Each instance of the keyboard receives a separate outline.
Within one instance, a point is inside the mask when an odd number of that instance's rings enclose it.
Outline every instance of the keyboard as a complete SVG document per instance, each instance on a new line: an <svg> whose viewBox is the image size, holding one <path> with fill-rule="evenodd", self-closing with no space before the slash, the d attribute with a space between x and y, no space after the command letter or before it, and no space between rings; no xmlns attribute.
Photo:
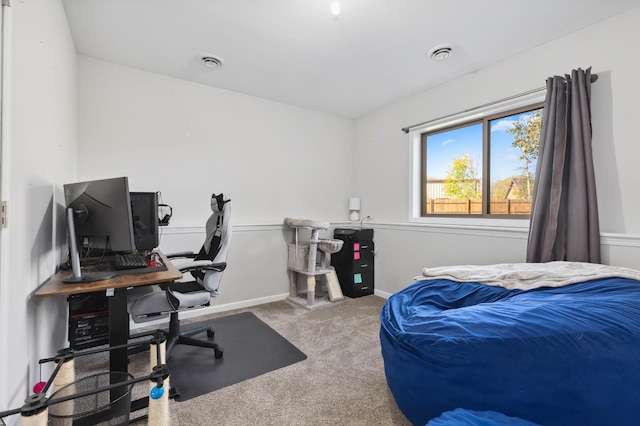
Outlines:
<svg viewBox="0 0 640 426"><path fill-rule="evenodd" d="M146 268L149 260L146 255L138 254L116 254L114 258L115 269L127 269Z"/></svg>

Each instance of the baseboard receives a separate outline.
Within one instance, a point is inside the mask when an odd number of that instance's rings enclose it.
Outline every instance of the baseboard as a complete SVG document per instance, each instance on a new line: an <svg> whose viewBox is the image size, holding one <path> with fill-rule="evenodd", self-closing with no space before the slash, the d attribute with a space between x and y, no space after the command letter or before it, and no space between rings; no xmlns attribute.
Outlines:
<svg viewBox="0 0 640 426"><path fill-rule="evenodd" d="M377 289L374 289L374 293L375 295L385 299L387 299L393 294L391 293L385 292Z"/></svg>

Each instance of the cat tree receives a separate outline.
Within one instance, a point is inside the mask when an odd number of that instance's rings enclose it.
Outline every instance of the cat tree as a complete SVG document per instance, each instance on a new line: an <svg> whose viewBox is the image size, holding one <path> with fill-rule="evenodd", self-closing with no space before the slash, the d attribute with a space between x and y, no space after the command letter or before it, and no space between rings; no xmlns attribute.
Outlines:
<svg viewBox="0 0 640 426"><path fill-rule="evenodd" d="M336 302L344 299L335 270L330 264L330 255L339 252L343 244L343 240L320 238L319 231L328 229L330 223L316 220L284 218L284 225L294 230L293 241L288 244L288 272L290 284L290 295L289 299L308 308L313 308L327 302L321 299L316 298L316 288L318 282L326 281L326 287L329 302ZM308 241L300 241L300 230L310 230L310 235ZM298 276L303 276L307 287L300 290L298 286Z"/></svg>

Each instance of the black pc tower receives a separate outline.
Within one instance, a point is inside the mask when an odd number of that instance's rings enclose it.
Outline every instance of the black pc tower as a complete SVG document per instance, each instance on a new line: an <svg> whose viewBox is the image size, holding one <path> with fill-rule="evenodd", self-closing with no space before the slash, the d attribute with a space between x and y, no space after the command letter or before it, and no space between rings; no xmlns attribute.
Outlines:
<svg viewBox="0 0 640 426"><path fill-rule="evenodd" d="M134 233L135 246L138 252L147 252L156 248L159 243L159 237L158 228L159 224L158 209L158 192L131 192L130 194Z"/></svg>

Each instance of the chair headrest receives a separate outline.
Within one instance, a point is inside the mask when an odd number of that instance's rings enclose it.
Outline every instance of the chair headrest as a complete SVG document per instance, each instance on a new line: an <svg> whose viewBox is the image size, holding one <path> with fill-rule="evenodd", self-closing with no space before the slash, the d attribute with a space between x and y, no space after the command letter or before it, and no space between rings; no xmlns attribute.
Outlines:
<svg viewBox="0 0 640 426"><path fill-rule="evenodd" d="M211 207L212 211L217 212L222 212L225 204L231 201L230 199L224 200L224 195L225 194L221 193L217 195L215 193L212 195L211 202Z"/></svg>

